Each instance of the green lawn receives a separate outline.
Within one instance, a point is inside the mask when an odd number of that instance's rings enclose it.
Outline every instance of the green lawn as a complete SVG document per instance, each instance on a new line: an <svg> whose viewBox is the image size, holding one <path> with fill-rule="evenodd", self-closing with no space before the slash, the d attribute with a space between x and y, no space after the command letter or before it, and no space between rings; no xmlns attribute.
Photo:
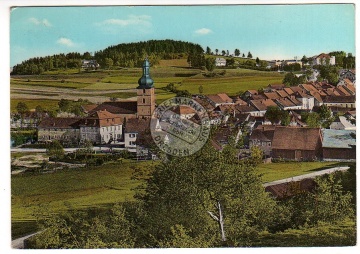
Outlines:
<svg viewBox="0 0 360 254"><path fill-rule="evenodd" d="M47 174L33 174L11 175L11 198L12 238L15 239L22 236L36 231L36 224L35 220L36 216L44 210L51 213L56 213L70 209L80 209L88 207L103 207L114 203L134 200L135 189L142 181L132 179L133 167L147 171L157 163L152 161L142 162L124 160L121 162L105 164L95 168L57 171L59 172ZM20 154L15 155L20 157Z"/></svg>
<svg viewBox="0 0 360 254"><path fill-rule="evenodd" d="M16 111L16 107L19 102L23 102L27 105L29 109L34 109L39 105L44 109L52 110L53 109L57 109L58 107L58 100L42 99L11 99L10 102L10 108L11 112L15 112Z"/></svg>
<svg viewBox="0 0 360 254"><path fill-rule="evenodd" d="M234 95L241 91L245 91L251 89L255 89L255 90L266 87L269 84L278 84L282 82L282 78L255 77L233 77L231 78L204 79L188 79L181 84L183 85L176 87L180 90L188 90L190 93L195 94L199 93L199 86L202 85L204 94L209 94L226 93L229 95Z"/></svg>
<svg viewBox="0 0 360 254"><path fill-rule="evenodd" d="M269 182L281 179L288 178L300 175L311 173L322 169L334 167L338 165L338 162L281 162L277 163L262 164L257 167L257 171L262 174L262 178L263 182Z"/></svg>
<svg viewBox="0 0 360 254"><path fill-rule="evenodd" d="M59 211L65 210L69 207L76 209L87 207L106 205L107 204L132 200L135 192L134 188L139 185L140 181L131 179L133 171L132 167L151 167L153 162L122 162L106 164L92 169L65 170L50 174L32 175L16 175L12 176L11 181L12 187L11 191L12 197L12 220L17 221L33 219L33 215L40 205L46 205L50 210Z"/></svg>
<svg viewBox="0 0 360 254"><path fill-rule="evenodd" d="M10 85L16 85L33 86L50 87L67 88L71 88L76 89L83 88L89 86L89 83L83 83L71 81L67 81L61 82L62 81L35 80L25 81L27 80L13 80L13 78L10 82Z"/></svg>

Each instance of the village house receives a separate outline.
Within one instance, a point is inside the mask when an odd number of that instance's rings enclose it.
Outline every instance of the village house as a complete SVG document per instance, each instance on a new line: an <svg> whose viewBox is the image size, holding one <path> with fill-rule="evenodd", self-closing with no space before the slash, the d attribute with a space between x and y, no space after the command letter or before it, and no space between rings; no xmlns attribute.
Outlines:
<svg viewBox="0 0 360 254"><path fill-rule="evenodd" d="M265 89L264 87L264 92L275 92L277 91L282 90L286 87L285 86L284 84L269 84Z"/></svg>
<svg viewBox="0 0 360 254"><path fill-rule="evenodd" d="M355 70L341 70L339 74L341 80L342 79L348 79L352 82L353 82L357 79L356 78Z"/></svg>
<svg viewBox="0 0 360 254"><path fill-rule="evenodd" d="M78 144L80 141L80 129L78 125L80 118L59 118L49 117L43 119L37 127L38 133L38 141L43 142L47 141L58 140L63 143L72 144Z"/></svg>
<svg viewBox="0 0 360 254"><path fill-rule="evenodd" d="M323 99L323 104L329 107L334 108L344 108L351 109L356 108L355 97L354 95L350 96L339 96L333 95L331 96L325 96Z"/></svg>
<svg viewBox="0 0 360 254"><path fill-rule="evenodd" d="M215 61L215 66L219 67L223 67L226 66L226 59L224 58L216 58Z"/></svg>
<svg viewBox="0 0 360 254"><path fill-rule="evenodd" d="M269 99L265 99L261 100L251 100L249 101L250 105L252 105L257 111L255 116L259 116L263 117L265 115L266 111L269 106L277 106L277 105L273 100Z"/></svg>
<svg viewBox="0 0 360 254"><path fill-rule="evenodd" d="M312 64L315 65L335 65L335 56L331 56L327 54L321 53L323 54L321 54L317 56L313 57L313 61Z"/></svg>
<svg viewBox="0 0 360 254"><path fill-rule="evenodd" d="M323 135L322 147L323 153L323 159L326 161L340 161L344 160L346 161L350 160L355 161L356 157L356 140L353 134L355 134L355 130L344 130L326 129L322 129Z"/></svg>
<svg viewBox="0 0 360 254"><path fill-rule="evenodd" d="M98 61L94 60L82 60L82 64L81 67L86 70L92 69L95 70L101 66L96 62Z"/></svg>
<svg viewBox="0 0 360 254"><path fill-rule="evenodd" d="M255 146L259 148L263 151L265 157L271 157L272 155L272 143L275 129L275 125L260 125L254 130L253 130L249 138L249 147L250 149Z"/></svg>
<svg viewBox="0 0 360 254"><path fill-rule="evenodd" d="M312 107L313 109L315 103L314 101L314 97L310 95L301 92L297 92L296 94L295 92L295 98L302 103L301 108L307 110L312 110Z"/></svg>
<svg viewBox="0 0 360 254"><path fill-rule="evenodd" d="M145 139L151 139L150 129L150 119L148 118L141 118L143 119L135 118L131 118L126 121L124 131L124 147L128 149L132 152L136 152L136 149L139 142L140 138L143 138L142 143L146 143L148 141Z"/></svg>
<svg viewBox="0 0 360 254"><path fill-rule="evenodd" d="M80 128L80 137L81 141L89 141L95 144L101 144L120 143L122 140L122 126L123 124L121 116L109 112L105 111L97 111L82 119L77 123Z"/></svg>
<svg viewBox="0 0 360 254"><path fill-rule="evenodd" d="M278 106L279 107L283 110L291 110L302 109L303 107L303 106L302 102L301 102L294 97L290 96L288 97L276 99L274 101Z"/></svg>
<svg viewBox="0 0 360 254"><path fill-rule="evenodd" d="M322 147L322 137L321 132L319 128L312 128L290 127L276 126L275 128L273 140L272 145L272 158L277 159L291 160L300 161L306 161L320 159L322 156L321 145Z"/></svg>
<svg viewBox="0 0 360 254"><path fill-rule="evenodd" d="M215 107L219 106L220 105L227 105L234 104L233 100L226 94L224 93L218 93L220 94L211 95L207 95L206 97L210 103L211 104Z"/></svg>
<svg viewBox="0 0 360 254"><path fill-rule="evenodd" d="M331 129L338 130L351 130L355 131L356 129L356 125L351 123L345 116L337 116L333 122L331 123L329 128Z"/></svg>

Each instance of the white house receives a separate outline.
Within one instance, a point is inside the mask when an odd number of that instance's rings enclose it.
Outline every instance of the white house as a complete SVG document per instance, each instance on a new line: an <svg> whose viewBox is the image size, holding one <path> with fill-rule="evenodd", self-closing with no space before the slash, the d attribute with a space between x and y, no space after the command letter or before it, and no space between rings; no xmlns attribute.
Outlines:
<svg viewBox="0 0 360 254"><path fill-rule="evenodd" d="M347 118L343 116L339 116L339 118L338 116L332 124L331 122L330 129L341 130L356 130L356 126L357 125L353 124L346 119Z"/></svg>
<svg viewBox="0 0 360 254"><path fill-rule="evenodd" d="M119 115L111 113L107 111L96 111L80 121L79 120L80 134L80 139L83 141L88 140L94 143L119 143L122 138L122 134L123 130L122 128L123 122Z"/></svg>
<svg viewBox="0 0 360 254"><path fill-rule="evenodd" d="M215 61L215 66L219 67L224 66L226 66L226 59L224 58L216 58Z"/></svg>
<svg viewBox="0 0 360 254"><path fill-rule="evenodd" d="M327 54L321 53L323 54L321 54L317 56L313 57L313 65L327 65L327 64L331 65L335 65L335 56L331 56Z"/></svg>

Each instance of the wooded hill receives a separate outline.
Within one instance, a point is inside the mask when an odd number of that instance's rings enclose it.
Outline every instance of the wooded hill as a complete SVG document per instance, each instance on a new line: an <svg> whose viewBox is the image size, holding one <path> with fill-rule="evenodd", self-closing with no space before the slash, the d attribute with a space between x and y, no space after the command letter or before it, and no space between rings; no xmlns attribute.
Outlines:
<svg viewBox="0 0 360 254"><path fill-rule="evenodd" d="M97 61L102 68L110 68L114 66L121 67L141 67L142 64L145 57L148 57L150 62L153 64L158 64L159 60L166 59L188 58L189 55L203 55L204 51L200 45L189 42L169 40L148 40L150 41L131 43L124 43L108 47L103 50L96 51L93 57L88 51L83 54L77 52L73 52L66 54L56 54L51 56L31 58L22 62L22 63L14 66L11 75L24 75L41 74L46 71L71 68L81 68L82 60L88 60L93 59Z"/></svg>

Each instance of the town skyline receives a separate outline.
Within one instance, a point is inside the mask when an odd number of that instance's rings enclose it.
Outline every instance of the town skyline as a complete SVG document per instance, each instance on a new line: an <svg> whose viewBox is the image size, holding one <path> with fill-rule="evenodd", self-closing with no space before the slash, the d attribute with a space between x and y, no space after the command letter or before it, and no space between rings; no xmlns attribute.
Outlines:
<svg viewBox="0 0 360 254"><path fill-rule="evenodd" d="M304 54L308 57L333 51L342 51L355 54L355 10L352 4L305 4L301 5L258 5L182 6L137 6L55 7L19 7L11 9L10 20L10 67L30 58L70 52L95 52L116 44L161 39L169 39L193 42L199 44L206 50L207 45L214 53L217 48L220 54L223 49L233 55L235 49L240 49L241 55L251 52L253 56L266 60L300 59ZM341 17L341 22L337 19L329 19L328 16Z"/></svg>

